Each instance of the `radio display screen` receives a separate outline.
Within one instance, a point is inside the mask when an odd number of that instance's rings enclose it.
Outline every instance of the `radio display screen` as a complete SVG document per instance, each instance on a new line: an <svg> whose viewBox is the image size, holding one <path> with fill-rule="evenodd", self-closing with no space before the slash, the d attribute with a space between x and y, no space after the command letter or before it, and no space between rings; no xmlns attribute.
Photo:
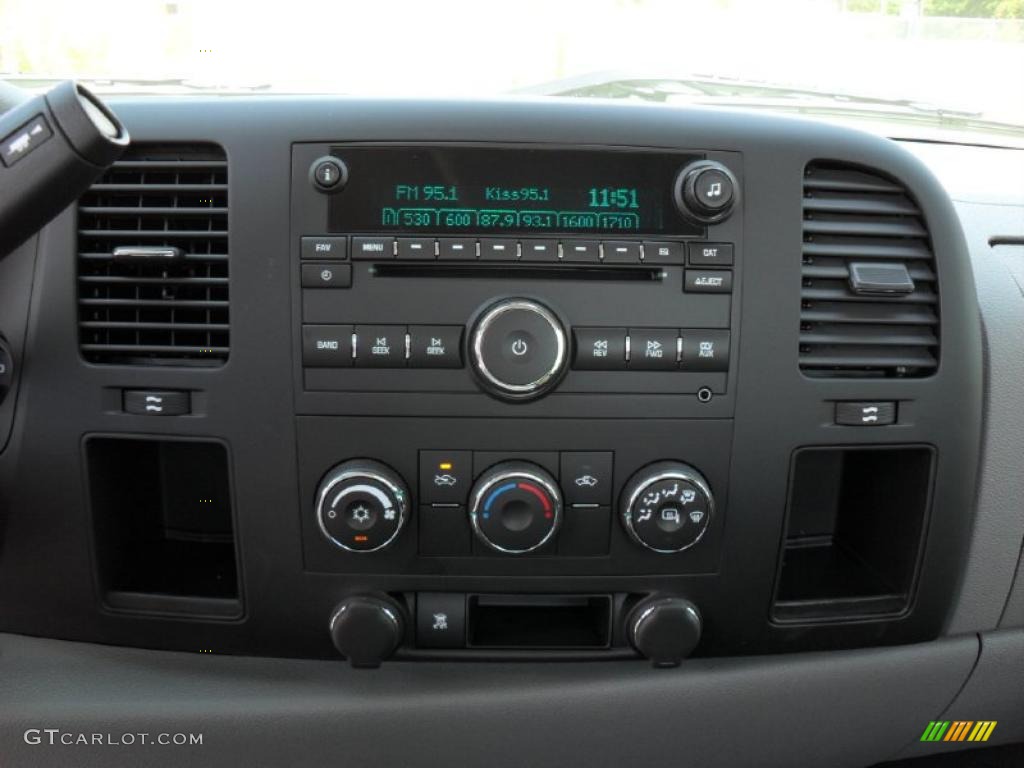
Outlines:
<svg viewBox="0 0 1024 768"><path fill-rule="evenodd" d="M332 148L332 154L345 162L350 175L345 188L329 197L329 228L333 232L455 234L474 233L627 235L631 233L692 236L703 234L703 229L684 220L673 203L673 183L680 168L700 156L662 151L452 147L345 146Z"/></svg>

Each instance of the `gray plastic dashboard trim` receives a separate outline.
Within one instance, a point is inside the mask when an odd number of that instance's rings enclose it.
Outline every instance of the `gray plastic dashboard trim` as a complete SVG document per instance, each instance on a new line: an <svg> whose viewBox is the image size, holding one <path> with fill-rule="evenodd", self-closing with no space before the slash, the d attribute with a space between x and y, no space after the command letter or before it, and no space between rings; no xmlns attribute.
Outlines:
<svg viewBox="0 0 1024 768"><path fill-rule="evenodd" d="M344 662L269 659L147 651L0 634L0 737L6 764L62 766L161 765L236 765L465 766L564 768L568 766L763 766L864 766L893 755L945 709L960 691L977 661L978 639L974 635L897 648L752 658L690 660L676 670L654 669L642 661L581 664L386 663L380 670L353 670ZM91 733L203 733L203 746L71 746L27 745L23 734L29 728Z"/></svg>

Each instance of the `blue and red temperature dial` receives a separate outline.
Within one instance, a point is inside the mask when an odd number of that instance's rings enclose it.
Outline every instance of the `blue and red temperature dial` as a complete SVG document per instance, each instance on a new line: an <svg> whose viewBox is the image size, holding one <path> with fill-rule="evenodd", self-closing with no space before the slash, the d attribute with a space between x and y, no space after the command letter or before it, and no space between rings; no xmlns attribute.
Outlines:
<svg viewBox="0 0 1024 768"><path fill-rule="evenodd" d="M490 468L478 479L471 494L470 521L476 536L486 545L500 552L512 554L526 553L540 548L552 540L561 522L562 502L557 484L550 474L536 465L526 462L506 462Z"/></svg>

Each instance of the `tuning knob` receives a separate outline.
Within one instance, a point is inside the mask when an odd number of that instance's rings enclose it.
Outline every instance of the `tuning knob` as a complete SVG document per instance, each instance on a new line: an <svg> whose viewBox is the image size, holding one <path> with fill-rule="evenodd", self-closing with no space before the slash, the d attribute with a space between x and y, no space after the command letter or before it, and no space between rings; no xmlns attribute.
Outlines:
<svg viewBox="0 0 1024 768"><path fill-rule="evenodd" d="M316 514L320 530L327 539L340 548L353 552L372 552L385 548L397 538L408 516L409 494L402 478L393 470L379 462L367 460L351 460L336 466L321 481L316 498Z"/></svg>
<svg viewBox="0 0 1024 768"><path fill-rule="evenodd" d="M557 484L550 474L536 465L527 462L511 461L496 465L482 474L473 487L469 515L474 534L485 544L496 551L508 554L521 554L536 550L552 539L559 527L562 515L562 499Z"/></svg>
<svg viewBox="0 0 1024 768"><path fill-rule="evenodd" d="M708 160L701 160L686 166L677 176L674 189L674 199L677 207L683 216L697 223L708 224L721 222L729 216L738 198L739 188L735 177L727 167L720 163Z"/></svg>
<svg viewBox="0 0 1024 768"><path fill-rule="evenodd" d="M627 619L627 634L630 642L637 651L652 661L655 666L676 666L692 652L700 640L702 629L702 621L699 611L693 603L680 597L664 596L651 598L642 602L635 607Z"/></svg>
<svg viewBox="0 0 1024 768"><path fill-rule="evenodd" d="M629 536L642 546L659 553L675 553L686 549L697 543L707 530L714 511L714 500L707 482L695 468L680 462L665 461L649 465L635 474L623 489L621 510L622 522Z"/></svg>
<svg viewBox="0 0 1024 768"><path fill-rule="evenodd" d="M329 630L332 641L340 653L347 658L353 667L374 668L390 657L404 637L405 625L401 610L392 600L382 596L353 596L342 601L333 611L329 624Z"/></svg>

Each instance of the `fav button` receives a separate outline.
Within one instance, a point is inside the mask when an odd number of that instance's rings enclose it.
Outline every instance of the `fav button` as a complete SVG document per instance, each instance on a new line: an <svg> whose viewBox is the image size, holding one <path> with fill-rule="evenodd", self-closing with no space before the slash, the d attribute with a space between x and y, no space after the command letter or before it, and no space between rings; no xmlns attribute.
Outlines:
<svg viewBox="0 0 1024 768"><path fill-rule="evenodd" d="M301 258L306 259L313 258L343 260L348 258L347 237L317 236L303 236L301 240Z"/></svg>

